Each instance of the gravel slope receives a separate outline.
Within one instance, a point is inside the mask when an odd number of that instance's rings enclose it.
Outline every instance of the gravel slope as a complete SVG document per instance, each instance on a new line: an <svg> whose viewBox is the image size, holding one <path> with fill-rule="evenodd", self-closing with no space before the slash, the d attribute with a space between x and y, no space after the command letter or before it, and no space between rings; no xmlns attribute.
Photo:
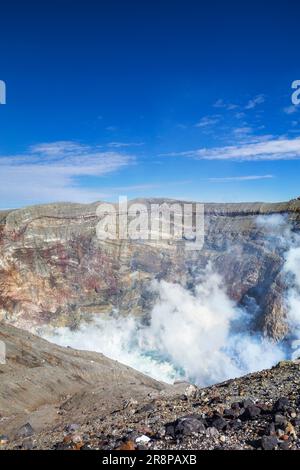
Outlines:
<svg viewBox="0 0 300 470"><path fill-rule="evenodd" d="M7 325L0 323L0 340L6 341L8 352L7 365L0 365L0 447L14 449L164 449L300 449L300 361L283 362L271 369L202 389L185 383L169 386L155 381L129 368L98 354L76 351L69 348L60 348L32 335Z"/></svg>

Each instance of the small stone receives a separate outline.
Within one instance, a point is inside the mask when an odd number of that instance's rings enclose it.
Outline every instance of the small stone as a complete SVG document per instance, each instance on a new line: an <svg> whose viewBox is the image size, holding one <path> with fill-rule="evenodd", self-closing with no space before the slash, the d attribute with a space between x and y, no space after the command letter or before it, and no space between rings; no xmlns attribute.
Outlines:
<svg viewBox="0 0 300 470"><path fill-rule="evenodd" d="M214 427L209 427L208 429L207 427L206 433L206 437L210 437L214 438L219 436L219 431Z"/></svg>
<svg viewBox="0 0 300 470"><path fill-rule="evenodd" d="M72 445L72 450L81 450L84 445L85 444L82 441L74 443L73 447Z"/></svg>
<svg viewBox="0 0 300 470"><path fill-rule="evenodd" d="M145 412L150 413L155 411L155 407L154 404L150 403L147 404L141 407L141 408L137 411L141 413Z"/></svg>
<svg viewBox="0 0 300 470"><path fill-rule="evenodd" d="M271 423L267 426L265 431L265 435L269 435L272 436L276 435L276 432L275 425L273 422Z"/></svg>
<svg viewBox="0 0 300 470"><path fill-rule="evenodd" d="M3 446L8 444L9 442L9 437L5 435L0 435L0 445Z"/></svg>
<svg viewBox="0 0 300 470"><path fill-rule="evenodd" d="M80 450L92 450L92 449L89 443L85 443L81 448Z"/></svg>
<svg viewBox="0 0 300 470"><path fill-rule="evenodd" d="M123 402L123 409L125 409L129 407L132 407L138 405L138 401L132 398L130 398L130 399Z"/></svg>
<svg viewBox="0 0 300 470"><path fill-rule="evenodd" d="M285 426L287 422L287 420L284 416L280 414L276 414L274 418L275 424L277 425L281 425Z"/></svg>
<svg viewBox="0 0 300 470"><path fill-rule="evenodd" d="M210 423L212 427L214 427L220 431L224 430L227 426L228 424L226 420L220 416L216 416L212 418Z"/></svg>
<svg viewBox="0 0 300 470"><path fill-rule="evenodd" d="M289 422L288 422L285 429L286 434L291 435L295 440L297 437L294 426Z"/></svg>
<svg viewBox="0 0 300 470"><path fill-rule="evenodd" d="M278 429L277 431L277 435L280 439L285 433L282 429Z"/></svg>
<svg viewBox="0 0 300 470"><path fill-rule="evenodd" d="M144 435L141 436L137 438L136 439L136 443L141 444L146 444L150 442L151 440L148 436Z"/></svg>
<svg viewBox="0 0 300 470"><path fill-rule="evenodd" d="M77 434L75 434L71 436L71 439L73 443L78 444L76 443L80 443L82 442L82 438L81 435Z"/></svg>
<svg viewBox="0 0 300 470"><path fill-rule="evenodd" d="M240 403L240 407L242 408L246 408L250 406L254 405L254 404L253 400L249 399L248 399L244 400L244 401Z"/></svg>
<svg viewBox="0 0 300 470"><path fill-rule="evenodd" d="M295 419L297 417L297 413L294 411L292 411L290 415L291 417L291 418Z"/></svg>
<svg viewBox="0 0 300 470"><path fill-rule="evenodd" d="M241 428L242 427L242 423L240 419L236 419L238 420L233 420L230 424L230 428L233 430L237 430Z"/></svg>
<svg viewBox="0 0 300 470"><path fill-rule="evenodd" d="M32 436L34 434L34 430L30 424L31 423L27 423L24 425L17 431L16 436L18 439L19 437L23 438Z"/></svg>
<svg viewBox="0 0 300 470"><path fill-rule="evenodd" d="M223 414L224 416L225 417L229 419L233 419L237 418L240 414L240 409L237 409L235 410L231 408L229 409L225 409Z"/></svg>
<svg viewBox="0 0 300 470"><path fill-rule="evenodd" d="M241 416L241 419L244 420L252 420L257 418L261 413L261 409L254 405L250 405L246 407L244 412Z"/></svg>
<svg viewBox="0 0 300 470"><path fill-rule="evenodd" d="M22 444L22 448L25 450L32 450L33 448L33 442L31 438L28 438L24 440Z"/></svg>
<svg viewBox="0 0 300 470"><path fill-rule="evenodd" d="M57 450L63 450L70 449L70 447L68 443L63 442L59 442L54 445L54 448Z"/></svg>
<svg viewBox="0 0 300 470"><path fill-rule="evenodd" d="M275 403L273 407L273 411L277 412L277 411L281 412L285 411L289 408L290 404L288 398L284 397L280 397Z"/></svg>
<svg viewBox="0 0 300 470"><path fill-rule="evenodd" d="M149 425L150 424L155 424L160 421L160 417L158 416L152 416L147 419Z"/></svg>
<svg viewBox="0 0 300 470"><path fill-rule="evenodd" d="M256 405L259 409L260 408L262 414L269 414L270 408L266 404L259 402L257 402Z"/></svg>
<svg viewBox="0 0 300 470"><path fill-rule="evenodd" d="M282 450L289 450L290 446L289 442L285 441L283 441L279 443L279 448Z"/></svg>
<svg viewBox="0 0 300 470"><path fill-rule="evenodd" d="M240 410L240 403L236 402L234 402L231 404L231 408L234 410Z"/></svg>
<svg viewBox="0 0 300 470"><path fill-rule="evenodd" d="M116 450L125 451L131 451L136 450L136 446L134 442L129 440L119 446Z"/></svg>
<svg viewBox="0 0 300 470"><path fill-rule="evenodd" d="M149 450L147 449L149 448L145 445L141 444L137 444L137 446L136 450L141 451Z"/></svg>
<svg viewBox="0 0 300 470"><path fill-rule="evenodd" d="M263 450L274 450L277 446L277 438L274 436L263 436L261 439L261 445Z"/></svg>
<svg viewBox="0 0 300 470"><path fill-rule="evenodd" d="M194 398L196 395L197 391L197 387L191 384L185 389L185 393L184 393L187 398Z"/></svg>
<svg viewBox="0 0 300 470"><path fill-rule="evenodd" d="M73 424L68 425L65 427L65 431L69 433L73 433L79 429L80 427L80 425L75 423Z"/></svg>
<svg viewBox="0 0 300 470"><path fill-rule="evenodd" d="M166 424L166 434L172 436L174 439L179 437L191 435L195 433L205 432L206 427L205 425L205 421L194 416L187 416L178 419L174 422Z"/></svg>
<svg viewBox="0 0 300 470"><path fill-rule="evenodd" d="M284 360L282 361L280 361L277 366L279 368L284 368L289 366L290 365L290 361Z"/></svg>
<svg viewBox="0 0 300 470"><path fill-rule="evenodd" d="M226 442L226 438L223 434L220 438L220 440L223 444L224 443Z"/></svg>
<svg viewBox="0 0 300 470"><path fill-rule="evenodd" d="M142 435L151 435L153 434L152 430L149 426L143 425L145 426L141 425L143 426L139 426L137 430Z"/></svg>

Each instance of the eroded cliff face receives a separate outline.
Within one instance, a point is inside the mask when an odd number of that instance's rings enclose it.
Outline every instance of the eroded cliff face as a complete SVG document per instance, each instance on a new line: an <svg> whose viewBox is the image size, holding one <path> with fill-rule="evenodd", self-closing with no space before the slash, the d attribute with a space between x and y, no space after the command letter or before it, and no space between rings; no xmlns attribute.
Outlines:
<svg viewBox="0 0 300 470"><path fill-rule="evenodd" d="M253 313L252 328L262 331L275 338L281 338L286 333L284 295L286 286L282 271L284 260L284 251L263 224L257 224L257 216L264 215L284 214L293 230L300 230L300 200L294 200L288 203L274 204L206 204L205 209L205 245L201 251L185 250L183 242L170 243L166 241L148 242L116 240L102 241L97 238L96 226L99 221L96 212L98 204L84 205L63 203L31 207L0 213L0 318L22 328L33 330L37 327L48 324L75 327L84 319L118 308L122 314L146 315L155 300L149 288L150 281L154 279L180 283L191 290L197 283L202 270L210 262L223 277L229 296L242 305L248 306ZM146 200L147 205L154 201Z"/></svg>

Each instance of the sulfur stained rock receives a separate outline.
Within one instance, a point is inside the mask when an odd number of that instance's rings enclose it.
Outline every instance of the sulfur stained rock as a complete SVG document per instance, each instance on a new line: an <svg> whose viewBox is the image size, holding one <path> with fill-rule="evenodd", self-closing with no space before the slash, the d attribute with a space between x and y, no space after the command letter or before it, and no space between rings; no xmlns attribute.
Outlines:
<svg viewBox="0 0 300 470"><path fill-rule="evenodd" d="M118 447L117 446L116 450L123 451L132 451L136 450L136 445L133 441L129 440L125 442Z"/></svg>
<svg viewBox="0 0 300 470"><path fill-rule="evenodd" d="M284 300L284 281L280 273L283 262L282 248L276 246L276 240L270 241L267 229L257 223L257 216L262 215L286 213L290 222L300 222L300 200L287 203L273 204L206 204L205 209L205 245L201 251L185 250L183 241L176 241L170 245L168 241L144 242L120 240L102 241L97 239L96 226L99 221L96 212L99 203L86 205L74 204L50 204L0 212L0 316L19 327L30 330L46 325L77 327L86 318L117 307L121 312L139 315L148 313L156 300L155 294L149 292L149 282L157 278L192 286L196 284L201 271L210 260L214 269L222 274L229 296L235 301L251 308L251 302L256 307L252 310L262 312L259 317L253 316L254 327L277 339L281 338L286 332ZM152 202L161 204L161 200L140 200L149 207Z"/></svg>

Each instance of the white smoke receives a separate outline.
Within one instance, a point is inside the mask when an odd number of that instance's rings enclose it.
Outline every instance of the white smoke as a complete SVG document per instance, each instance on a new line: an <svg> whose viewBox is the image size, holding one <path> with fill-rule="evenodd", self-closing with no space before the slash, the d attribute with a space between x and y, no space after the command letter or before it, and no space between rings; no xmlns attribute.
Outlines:
<svg viewBox="0 0 300 470"><path fill-rule="evenodd" d="M265 368L270 367L284 357L283 350L265 338L253 335L249 332L241 329L241 325L247 325L247 315L230 300L226 293L220 276L213 272L210 264L203 274L202 281L193 293L179 285L165 282L153 282L152 289L158 296L158 300L152 311L147 324L133 316L125 317L118 315L104 315L91 324L84 324L76 332L64 327L43 335L49 340L61 345L100 352L111 358L128 365L154 378L171 383L176 379L186 379L201 385L207 385Z"/></svg>
<svg viewBox="0 0 300 470"><path fill-rule="evenodd" d="M292 354L293 359L300 357L300 237L296 234L293 241L293 244L287 253L286 260L284 268L285 272L289 275L288 279L290 286L288 290L287 303L287 321L290 327L290 331Z"/></svg>
<svg viewBox="0 0 300 470"><path fill-rule="evenodd" d="M91 323L83 323L78 330L73 331L66 327L43 332L42 336L49 341L53 342L62 346L69 346L81 350L86 350L99 352L112 359L132 367L154 378L155 379L171 383L176 379L177 375L175 368L171 363L161 358L155 357L155 353L143 347L141 333L143 329L142 323L132 316L125 317L116 313L113 315L103 314Z"/></svg>
<svg viewBox="0 0 300 470"><path fill-rule="evenodd" d="M100 352L111 358L130 366L156 379L171 383L178 379L186 379L202 386L222 381L273 366L279 361L291 357L286 343L277 344L262 335L250 333L251 312L240 308L228 297L221 277L215 273L209 263L193 292L177 284L153 281L151 288L158 298L148 318L126 317L118 313L102 315L91 323L82 324L76 332L66 328L50 330L43 334L46 339L62 345L79 349ZM271 247L275 246L285 254L283 273L291 283L287 293L287 320L291 333L289 339L293 357L300 356L300 237L293 232L286 217L282 216L266 216L257 218L257 227L264 231L266 242ZM257 306L252 307L252 315Z"/></svg>
<svg viewBox="0 0 300 470"><path fill-rule="evenodd" d="M287 346L290 351L288 351L288 357L294 359L300 357L300 237L299 233L294 230L287 216L279 215L258 217L257 222L258 226L264 228L269 236L272 235L273 239L276 238L276 247L285 249L285 253L284 257L285 261L282 273L288 286L286 297L286 311L287 313L286 320L289 330Z"/></svg>

